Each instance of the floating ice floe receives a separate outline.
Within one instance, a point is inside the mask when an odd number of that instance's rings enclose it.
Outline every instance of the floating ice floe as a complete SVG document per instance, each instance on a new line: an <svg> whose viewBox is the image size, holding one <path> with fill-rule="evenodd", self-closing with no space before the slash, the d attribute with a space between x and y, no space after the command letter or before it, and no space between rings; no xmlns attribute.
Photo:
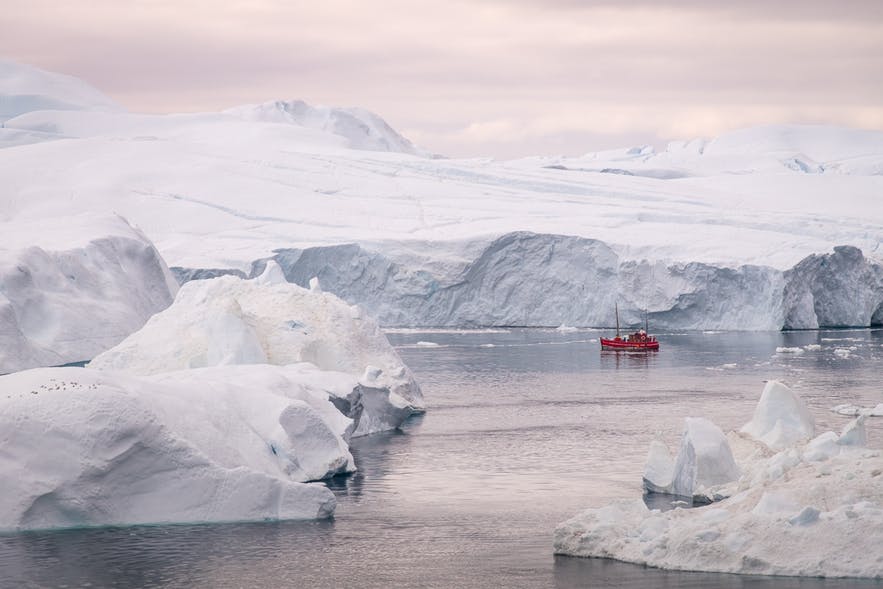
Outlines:
<svg viewBox="0 0 883 589"><path fill-rule="evenodd" d="M838 405L832 408L832 411L841 415L853 416L857 416L861 415L875 417L883 417L883 402L873 407L863 407L852 404L844 404Z"/></svg>
<svg viewBox="0 0 883 589"><path fill-rule="evenodd" d="M358 307L348 305L335 296L317 289L311 291L286 282L278 266L270 262L261 276L251 281L231 276L185 283L169 308L151 318L143 328L89 363L90 368L144 375L201 367L242 364L263 364L284 365L307 362L321 370L352 375L352 385L349 391L328 390L329 397L341 411L355 421L354 436L396 428L410 415L423 410L423 399L419 386L374 320L364 315Z"/></svg>
<svg viewBox="0 0 883 589"><path fill-rule="evenodd" d="M804 353L804 349L799 347L776 347L776 353L781 354L790 354L799 355Z"/></svg>
<svg viewBox="0 0 883 589"><path fill-rule="evenodd" d="M754 417L741 433L730 433L728 438L742 476L729 485L729 497L703 507L665 511L651 510L640 499L619 501L603 508L589 509L556 527L554 543L556 553L578 556L605 557L670 569L759 574L837 577L883 577L883 462L882 452L864 447L867 437L862 416L848 424L840 434L829 432L807 439L804 435L809 429L802 405L794 402L798 398L779 383L768 383ZM675 467L662 444L652 443L645 476L662 483L676 478ZM782 442L790 437L785 432L800 433L789 438L795 440L778 451L769 448L769 432L777 431L772 440ZM792 419L785 418L787 409L796 413Z"/></svg>
<svg viewBox="0 0 883 589"><path fill-rule="evenodd" d="M333 514L336 499L324 485L304 483L355 469L344 438L353 425L329 400L324 388L311 385L316 369L308 364L283 367L259 365L215 367L140 377L80 368L40 368L0 377L0 474L4 482L0 502L0 531L105 525L323 518ZM324 386L351 386L347 375L322 375Z"/></svg>

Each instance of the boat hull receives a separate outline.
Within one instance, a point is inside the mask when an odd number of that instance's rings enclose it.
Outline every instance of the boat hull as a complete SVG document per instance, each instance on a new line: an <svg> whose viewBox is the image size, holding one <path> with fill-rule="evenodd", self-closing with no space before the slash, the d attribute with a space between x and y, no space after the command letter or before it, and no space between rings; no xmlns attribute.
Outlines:
<svg viewBox="0 0 883 589"><path fill-rule="evenodd" d="M623 340L617 340L601 338L601 347L602 351L659 351L659 341L631 342Z"/></svg>

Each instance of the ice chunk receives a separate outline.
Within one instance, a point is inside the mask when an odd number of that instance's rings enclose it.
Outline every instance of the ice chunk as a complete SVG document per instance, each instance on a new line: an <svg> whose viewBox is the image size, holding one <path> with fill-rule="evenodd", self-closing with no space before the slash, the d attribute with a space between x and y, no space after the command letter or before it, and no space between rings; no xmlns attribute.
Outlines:
<svg viewBox="0 0 883 589"><path fill-rule="evenodd" d="M840 448L838 445L838 437L836 433L828 431L814 438L807 443L803 453L804 460L811 461L825 461L839 454Z"/></svg>
<svg viewBox="0 0 883 589"><path fill-rule="evenodd" d="M261 284L271 285L274 284L283 284L287 282L283 271L280 265L275 260L268 260L264 270L260 275L254 278L255 281Z"/></svg>
<svg viewBox="0 0 883 589"><path fill-rule="evenodd" d="M674 465L671 489L672 494L691 497L697 494L703 493L713 487L737 480L741 474L736 464L726 437L719 427L704 418L686 418L684 432Z"/></svg>
<svg viewBox="0 0 883 589"><path fill-rule="evenodd" d="M799 514L789 519L789 521L792 525L801 526L809 525L818 521L821 511L813 506L808 506L801 510Z"/></svg>
<svg viewBox="0 0 883 589"><path fill-rule="evenodd" d="M865 423L866 416L861 415L845 426L838 439L837 443L844 446L866 446L868 441Z"/></svg>
<svg viewBox="0 0 883 589"><path fill-rule="evenodd" d="M779 381L771 380L766 384L751 421L744 425L740 430L763 442L772 449L780 450L798 441L811 438L814 433L814 421L805 404L792 390Z"/></svg>
<svg viewBox="0 0 883 589"><path fill-rule="evenodd" d="M660 493L670 493L671 487L674 476L674 462L667 446L663 443L657 440L653 440L650 445L647 461L644 472L643 481L644 488L647 492Z"/></svg>
<svg viewBox="0 0 883 589"><path fill-rule="evenodd" d="M789 354L800 355L804 353L804 349L799 347L777 347L775 351L779 354Z"/></svg>

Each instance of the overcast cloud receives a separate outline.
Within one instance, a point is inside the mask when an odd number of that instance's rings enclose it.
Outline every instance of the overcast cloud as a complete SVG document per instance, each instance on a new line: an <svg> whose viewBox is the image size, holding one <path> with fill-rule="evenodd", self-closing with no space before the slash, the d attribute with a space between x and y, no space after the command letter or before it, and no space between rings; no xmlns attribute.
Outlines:
<svg viewBox="0 0 883 589"><path fill-rule="evenodd" d="M749 125L783 122L827 123L883 129L883 2L811 0L795 2L552 0L449 0L443 3L413 0L299 2L282 0L215 1L201 0L96 0L70 4L47 0L7 0L0 16L2 57L81 77L135 112L205 111L279 98L300 98L312 103L369 108L426 149L454 156L488 155L506 157L538 153L579 153L616 146L710 135Z"/></svg>

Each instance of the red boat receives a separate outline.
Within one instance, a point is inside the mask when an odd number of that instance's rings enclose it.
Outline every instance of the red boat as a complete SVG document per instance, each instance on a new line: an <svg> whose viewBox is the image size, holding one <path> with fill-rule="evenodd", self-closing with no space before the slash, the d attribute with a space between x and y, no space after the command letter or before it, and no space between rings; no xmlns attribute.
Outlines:
<svg viewBox="0 0 883 589"><path fill-rule="evenodd" d="M618 311L618 304L616 307L616 319L617 335L612 339L600 338L601 346L602 351L655 351L659 349L659 343L655 337L648 334L646 329L647 325L645 315L645 329L640 329L632 334L621 338L620 333Z"/></svg>

